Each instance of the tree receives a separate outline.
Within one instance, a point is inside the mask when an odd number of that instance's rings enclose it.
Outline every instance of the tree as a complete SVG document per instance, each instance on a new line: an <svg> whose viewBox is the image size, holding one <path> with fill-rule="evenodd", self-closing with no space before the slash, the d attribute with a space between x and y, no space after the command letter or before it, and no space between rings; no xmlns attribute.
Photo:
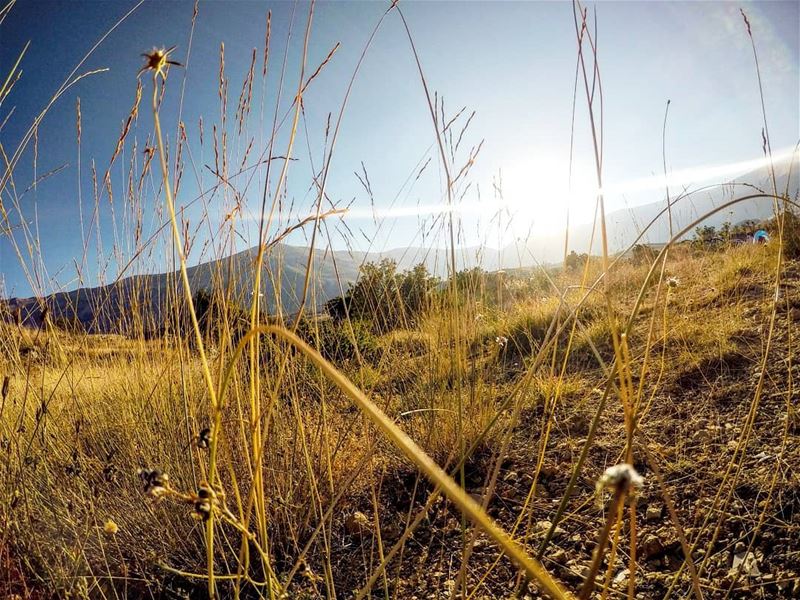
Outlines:
<svg viewBox="0 0 800 600"><path fill-rule="evenodd" d="M575 270L584 267L588 259L588 254L584 253L578 254L573 250L566 258L565 263L565 267L570 270Z"/></svg>
<svg viewBox="0 0 800 600"><path fill-rule="evenodd" d="M349 292L348 305L351 317L371 321L375 329L381 333L389 331L399 325L403 317L396 261L389 259L384 259L379 263L367 263L361 267L359 279Z"/></svg>
<svg viewBox="0 0 800 600"><path fill-rule="evenodd" d="M732 225L729 221L725 221L720 228L719 235L724 243L728 243L730 242L733 231Z"/></svg>
<svg viewBox="0 0 800 600"><path fill-rule="evenodd" d="M356 283L352 285L344 297L333 298L326 303L327 312L336 321L347 317L371 323L373 329L379 333L384 333L401 326L408 326L423 313L430 308L432 298L439 284L439 279L430 275L424 264L418 264L410 271L398 273L396 262L390 259L385 259L378 263L365 263L360 270L360 275Z"/></svg>
<svg viewBox="0 0 800 600"><path fill-rule="evenodd" d="M487 274L481 267L477 266L472 268L463 270L456 273L456 286L459 292L467 292L472 295L477 295L485 282Z"/></svg>
<svg viewBox="0 0 800 600"><path fill-rule="evenodd" d="M203 289L198 289L193 296L193 302L198 323L202 335L209 341L216 342L221 338L223 330L227 331L235 345L248 331L250 324L250 316L248 311L232 301L225 299L220 291L210 291ZM189 315L185 314L182 319L182 334L194 343L193 327Z"/></svg>
<svg viewBox="0 0 800 600"><path fill-rule="evenodd" d="M713 243L718 237L716 229L714 226L705 225L695 228L695 240L700 243L706 245Z"/></svg>
<svg viewBox="0 0 800 600"><path fill-rule="evenodd" d="M400 293L405 313L408 320L413 321L421 314L430 308L433 295L439 284L439 278L430 275L424 263L420 263L401 276L400 287Z"/></svg>

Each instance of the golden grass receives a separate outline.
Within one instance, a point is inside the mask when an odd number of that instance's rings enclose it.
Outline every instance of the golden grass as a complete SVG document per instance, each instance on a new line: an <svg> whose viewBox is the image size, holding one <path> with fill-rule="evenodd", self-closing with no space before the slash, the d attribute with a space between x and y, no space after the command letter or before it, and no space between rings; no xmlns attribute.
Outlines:
<svg viewBox="0 0 800 600"><path fill-rule="evenodd" d="M205 544L187 510L166 501L154 503L143 494L134 470L154 465L168 472L175 489L190 491L208 476L202 463L208 451L197 446L197 433L209 424L199 358L178 346L114 336L89 336L50 330L40 334L28 328L5 327L4 340L9 348L36 344L58 346L70 358L64 363L23 352L4 367L11 377L4 413L4 437L14 439L15 450L4 464L6 477L13 477L4 518L18 551L24 548L23 569L37 573L48 586L78 593L77 580L93 582L106 590L118 589L108 577L123 568L150 574L153 565L188 573L203 569L197 558ZM608 340L601 316L580 324L586 336L576 332L571 349L584 357L559 376L562 351L529 376L526 368L546 344L547 320L556 319L557 298L515 305L509 314L471 322L464 333L480 341L463 360L470 366L464 391L475 400L464 402L466 428L456 427L457 398L448 356L453 340L427 333L438 319L433 313L415 330L398 330L380 339L392 351L364 364L341 365L365 389L375 391L371 401L326 361L288 331L262 326L263 333L285 338L304 353L283 366L282 389L266 403L271 419L263 456L266 496L271 498L269 520L273 534L291 545L301 542L293 532L320 519L337 496L342 511L349 501L358 504L386 474L404 469L408 458L439 488L507 550L533 580L543 574L451 479L436 464L456 465L459 436L469 449L476 443L487 449L502 447L517 417L506 412L500 428L483 434L497 416L503 397L524 382L518 403L520 414L581 412L599 399L593 388L603 379L601 365L582 350L581 339L591 339L596 347ZM766 276L763 265L770 255L759 247L731 253L686 258L671 267L683 283L666 300L666 327L653 339L653 355L664 362L670 376L696 367L699 378L717 376L707 361L743 351L738 337L747 323L739 304L709 309L717 297L704 282L692 283L692 274L713 258L721 273L744 273L741 289ZM235 523L215 526L215 535L233 551L231 536L245 536L247 516L244 492L252 485L249 449L237 441L248 429L247 379L238 366L252 333L240 342L236 353L214 358L209 369L223 377L219 394L227 399L216 435L220 445L220 494ZM492 335L517 328L538 336L536 343L513 353L521 363L508 374L509 362ZM591 414L568 419L568 430L585 436ZM347 398L365 412L377 430L368 427L349 409ZM221 549L214 558L224 587L229 575ZM338 509L322 520L318 537L334 525ZM388 384L403 369L413 371L402 383ZM398 446L395 452L380 441L378 430ZM633 331L641 338L648 321L644 317ZM119 528L112 536L103 530L109 519ZM279 357L290 349L276 340ZM307 512L307 498L315 498L311 512ZM24 497L25 513L16 511ZM559 336L561 350L569 339ZM643 417L655 410L648 404ZM22 522L28 534L20 538ZM276 574L272 584L283 585Z"/></svg>
<svg viewBox="0 0 800 600"><path fill-rule="evenodd" d="M638 558L642 520L639 498L663 501L683 552L664 596L719 588L708 563L744 473L753 440L759 440L759 409L772 398L792 395L793 314L781 280L786 270L779 219L776 245L714 250L671 245L647 264L609 255L602 195L598 198L601 256L589 258L583 269L552 269L458 283L454 215L450 212L439 233L449 238L448 275L425 309L388 332L345 317L324 335L312 294L313 256L309 251L298 310L292 317L263 315L261 278L281 281L281 268L269 267L272 250L288 233L310 225L312 249L325 229L325 186L347 97L326 143L311 216L291 225L280 211L301 122L304 93L335 55L336 45L313 72L306 66L314 5L307 13L300 68L290 109L274 115L264 175L258 241L249 307L236 305L242 290L216 283L223 305L217 319L201 327L185 257L194 240L180 217L183 155L191 146L184 124L169 160L161 122L160 103L172 90L166 51L148 56L143 72L152 76L153 143L141 168L129 172L133 208L163 196L168 218L148 242L134 225L132 265L164 231L178 260L159 339L144 339L145 323L155 318L130 306L120 314L120 336L62 331L45 311L40 324L0 324L0 365L3 375L0 428L0 594L118 598L160 594L179 584L210 597L407 597L430 572L428 551L438 548L452 575L432 590L433 597L525 596L529 583L552 598L624 595L633 600L638 584L652 585L651 569ZM716 391L733 389L732 380L750 382L731 415L730 455L696 454L681 440L670 450L660 430L679 427L671 405L679 394L707 392L705 422ZM442 100L431 95L410 29L402 18L429 105L450 205L482 146L457 152L472 117L446 117ZM602 179L598 124L602 92L595 96L595 48L586 10L574 4L579 68L590 116L599 185ZM214 131L215 174L227 207L246 201L246 191L232 182L232 163L246 173L251 144L242 156ZM675 500L687 498L675 473L692 467L692 459L712 463L719 478L698 487L696 500L710 511L701 520ZM550 554L562 524L581 540L598 540L572 561L582 576ZM237 104L235 129L242 138L252 108L256 57L254 52ZM792 486L777 469L758 488L769 500L744 522L762 529L779 485ZM622 462L652 471L644 490L601 474ZM779 449L781 460L790 453L791 403L769 406L775 417L786 416ZM125 148L143 89L141 85L111 161ZM219 83L221 114L228 114L224 46L220 50ZM0 192L9 182L29 135L7 163ZM621 565L628 567L626 590L614 589L614 572ZM611 483L607 511L591 508L606 498L593 482ZM235 239L237 210L231 210L223 235ZM0 98L10 92L22 55L0 90ZM362 60L385 16L401 10L393 2L365 44ZM262 76L266 82L270 24L268 16ZM113 188L108 173L94 203ZM330 352L337 343L353 350L349 357ZM76 81L75 69L53 100ZM383 297L374 309L406 299ZM785 355L771 368L776 346ZM157 154L160 176L149 171ZM463 127L454 145L451 129ZM280 131L283 156L274 147Z"/></svg>

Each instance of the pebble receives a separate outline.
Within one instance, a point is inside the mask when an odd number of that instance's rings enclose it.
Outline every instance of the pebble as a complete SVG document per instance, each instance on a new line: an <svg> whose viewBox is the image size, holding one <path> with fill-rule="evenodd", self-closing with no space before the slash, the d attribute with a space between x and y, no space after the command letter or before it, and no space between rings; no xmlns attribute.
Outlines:
<svg viewBox="0 0 800 600"><path fill-rule="evenodd" d="M647 560L663 553L664 547L658 537L652 534L645 534L641 539L639 543L639 554L642 560Z"/></svg>
<svg viewBox="0 0 800 600"><path fill-rule="evenodd" d="M662 512L661 507L653 505L649 505L646 510L646 522L655 522L660 521Z"/></svg>
<svg viewBox="0 0 800 600"><path fill-rule="evenodd" d="M628 577L628 568L622 570L616 574L613 580L612 585L616 586L620 586L627 581Z"/></svg>
<svg viewBox="0 0 800 600"><path fill-rule="evenodd" d="M552 521L542 520L541 521L537 521L536 526L537 532L545 536L550 529L552 525ZM553 537L557 537L563 535L566 531L557 525L554 530Z"/></svg>
<svg viewBox="0 0 800 600"><path fill-rule="evenodd" d="M752 552L743 552L734 554L732 567L728 575L735 577L737 572L746 577L756 577L761 575L756 557Z"/></svg>
<svg viewBox="0 0 800 600"><path fill-rule="evenodd" d="M351 535L356 535L368 532L370 528L370 522L368 517L363 513L358 510L347 517L345 524L346 531Z"/></svg>

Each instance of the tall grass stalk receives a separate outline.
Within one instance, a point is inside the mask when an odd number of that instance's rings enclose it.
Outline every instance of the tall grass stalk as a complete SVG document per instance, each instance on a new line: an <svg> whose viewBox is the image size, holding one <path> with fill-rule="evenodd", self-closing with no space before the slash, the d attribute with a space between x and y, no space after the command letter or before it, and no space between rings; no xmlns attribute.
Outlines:
<svg viewBox="0 0 800 600"><path fill-rule="evenodd" d="M165 199L172 227L172 235L174 243L174 249L178 256L185 300L196 340L200 358L202 374L209 394L211 420L214 424L214 432L219 432L222 413L222 408L216 392L205 350L205 344L195 310L191 286L188 276L184 246L179 229L172 193L159 116L158 89L158 79L161 75L166 85L166 77L161 70L166 65L161 65L161 69L154 70L152 77L153 88L152 95L152 106L155 132L164 188ZM212 599L216 597L214 573L214 521L213 512L206 525L206 537L209 593ZM212 440L209 463L208 477L212 488L216 483L217 476L216 465L218 434Z"/></svg>

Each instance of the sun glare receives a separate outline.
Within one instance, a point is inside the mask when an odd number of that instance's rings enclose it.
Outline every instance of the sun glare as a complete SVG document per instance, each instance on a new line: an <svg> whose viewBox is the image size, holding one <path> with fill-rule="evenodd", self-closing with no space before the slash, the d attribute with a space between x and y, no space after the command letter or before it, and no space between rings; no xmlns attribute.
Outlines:
<svg viewBox="0 0 800 600"><path fill-rule="evenodd" d="M578 164L574 164L571 179L568 161L545 157L541 157L517 161L502 171L502 177L498 181L503 200L499 203L507 209L515 219L515 226L519 229L550 229L565 226L568 210L571 219L578 218L582 220L590 219L593 212L596 186L591 180L591 172Z"/></svg>

